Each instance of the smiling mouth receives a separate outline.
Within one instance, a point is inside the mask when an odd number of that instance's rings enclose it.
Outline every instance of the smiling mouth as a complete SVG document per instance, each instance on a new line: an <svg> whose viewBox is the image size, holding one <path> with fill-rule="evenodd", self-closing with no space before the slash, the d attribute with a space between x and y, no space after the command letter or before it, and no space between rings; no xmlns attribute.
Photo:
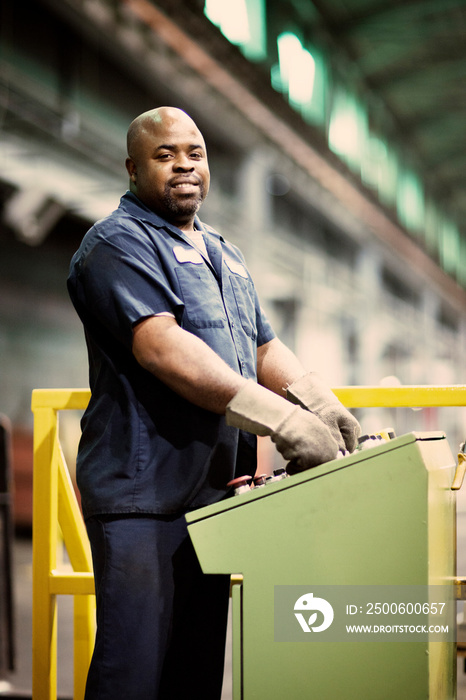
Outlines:
<svg viewBox="0 0 466 700"><path fill-rule="evenodd" d="M187 181L186 182L178 183L172 185L172 188L177 189L186 189L199 186L197 182Z"/></svg>

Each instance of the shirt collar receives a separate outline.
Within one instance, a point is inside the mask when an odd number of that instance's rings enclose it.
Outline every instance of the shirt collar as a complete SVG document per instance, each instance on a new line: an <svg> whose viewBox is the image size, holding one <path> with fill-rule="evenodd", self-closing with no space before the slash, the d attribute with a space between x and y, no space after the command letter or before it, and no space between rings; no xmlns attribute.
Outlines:
<svg viewBox="0 0 466 700"><path fill-rule="evenodd" d="M120 202L120 206L125 212L142 220L145 220L157 228L164 228L169 231L183 237L185 234L175 225L171 224L147 207L138 197L128 190L121 198ZM219 240L224 241L223 237L217 232L209 226L203 224L196 214L194 222L194 227L205 233L216 236Z"/></svg>

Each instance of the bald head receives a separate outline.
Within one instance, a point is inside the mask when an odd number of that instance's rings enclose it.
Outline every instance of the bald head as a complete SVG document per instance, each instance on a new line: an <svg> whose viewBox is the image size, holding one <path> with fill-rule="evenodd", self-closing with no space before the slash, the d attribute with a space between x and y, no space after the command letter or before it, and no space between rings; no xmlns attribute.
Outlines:
<svg viewBox="0 0 466 700"><path fill-rule="evenodd" d="M127 136L128 157L126 161L126 165L130 178L130 190L148 207L171 223L182 229L192 230L195 214L208 192L210 179L205 143L202 134L190 116L181 109L170 107L160 107L140 114L130 125Z"/></svg>
<svg viewBox="0 0 466 700"><path fill-rule="evenodd" d="M177 123L181 125L186 124L187 128L198 130L197 126L190 116L182 110L177 108L167 106L163 106L145 112L134 119L130 125L127 134L127 151L130 158L136 155L141 143L148 134L153 134L160 130L166 125Z"/></svg>

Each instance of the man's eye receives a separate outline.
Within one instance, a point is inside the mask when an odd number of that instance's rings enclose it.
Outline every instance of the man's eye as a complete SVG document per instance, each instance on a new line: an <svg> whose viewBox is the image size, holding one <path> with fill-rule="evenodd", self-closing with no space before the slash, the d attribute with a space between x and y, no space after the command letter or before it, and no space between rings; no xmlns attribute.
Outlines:
<svg viewBox="0 0 466 700"><path fill-rule="evenodd" d="M191 155L191 157L199 160L202 158L202 154L198 152L193 152Z"/></svg>

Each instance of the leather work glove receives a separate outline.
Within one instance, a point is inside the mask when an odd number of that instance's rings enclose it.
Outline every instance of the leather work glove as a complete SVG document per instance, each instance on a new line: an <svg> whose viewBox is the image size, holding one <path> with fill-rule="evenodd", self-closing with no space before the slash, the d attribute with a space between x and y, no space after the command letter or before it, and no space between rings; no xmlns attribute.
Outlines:
<svg viewBox="0 0 466 700"><path fill-rule="evenodd" d="M327 427L316 415L293 404L249 379L243 387L229 403L226 409L226 420L227 424L260 436L270 436L282 456L291 463L286 468L290 474L308 469L336 458L338 451L338 444Z"/></svg>
<svg viewBox="0 0 466 700"><path fill-rule="evenodd" d="M350 412L344 407L331 390L321 379L317 373L311 371L287 387L287 398L290 402L300 405L304 408L316 414L329 429L337 442L341 450L354 451L357 445L357 439L361 432L361 428L358 422Z"/></svg>

